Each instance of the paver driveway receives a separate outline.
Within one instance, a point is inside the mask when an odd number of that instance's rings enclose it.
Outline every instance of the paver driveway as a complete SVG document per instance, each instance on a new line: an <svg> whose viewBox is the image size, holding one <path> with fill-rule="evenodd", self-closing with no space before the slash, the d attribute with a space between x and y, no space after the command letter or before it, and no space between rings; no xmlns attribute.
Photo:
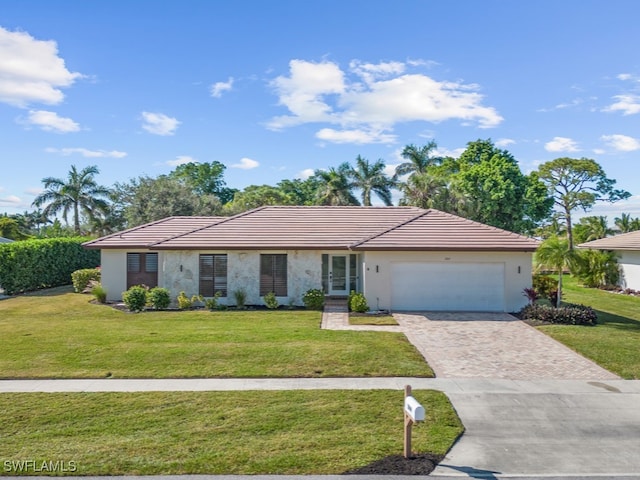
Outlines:
<svg viewBox="0 0 640 480"><path fill-rule="evenodd" d="M424 356L438 377L449 378L497 378L527 380L550 379L615 379L619 377L590 361L558 342L510 315L502 313L431 312L399 313L393 314L406 336Z"/></svg>

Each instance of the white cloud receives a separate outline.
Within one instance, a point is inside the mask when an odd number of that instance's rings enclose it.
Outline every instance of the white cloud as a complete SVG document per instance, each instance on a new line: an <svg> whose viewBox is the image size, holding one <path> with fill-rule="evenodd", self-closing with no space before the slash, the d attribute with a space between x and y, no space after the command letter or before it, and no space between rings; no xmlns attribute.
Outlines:
<svg viewBox="0 0 640 480"><path fill-rule="evenodd" d="M316 138L336 143L370 144L373 143L393 143L396 139L396 135L385 134L379 131L375 132L360 130L337 130L329 128L324 128L315 133Z"/></svg>
<svg viewBox="0 0 640 480"><path fill-rule="evenodd" d="M37 40L27 33L18 31L13 32L0 27L0 102L20 107L25 107L32 103L59 104L64 98L61 88L71 86L77 78L83 77L80 73L71 72L66 68L64 60L58 56L57 45L55 41L49 41Z"/></svg>
<svg viewBox="0 0 640 480"><path fill-rule="evenodd" d="M176 118L170 117L161 113L145 112L141 112L144 123L142 127L146 131L153 134L165 136L174 135L175 131L178 127L180 123Z"/></svg>
<svg viewBox="0 0 640 480"><path fill-rule="evenodd" d="M606 153L606 150L597 148L595 148L594 150L593 148L593 153L598 154L596 155L601 155Z"/></svg>
<svg viewBox="0 0 640 480"><path fill-rule="evenodd" d="M301 171L294 177L303 180L305 180L313 176L315 171L312 169L305 169Z"/></svg>
<svg viewBox="0 0 640 480"><path fill-rule="evenodd" d="M20 120L20 123L27 125L33 125L38 127L45 131L60 133L68 133L80 131L80 125L71 119L72 118L61 117L55 112L40 110L35 111L31 110L26 120Z"/></svg>
<svg viewBox="0 0 640 480"><path fill-rule="evenodd" d="M500 148L505 148L508 146L516 143L516 141L512 139L506 138L500 138L502 139L498 139L495 143L495 147L496 146Z"/></svg>
<svg viewBox="0 0 640 480"><path fill-rule="evenodd" d="M220 98L225 91L229 91L232 89L234 81L233 77L229 77L228 82L217 82L212 85L210 92L212 97L216 98Z"/></svg>
<svg viewBox="0 0 640 480"><path fill-rule="evenodd" d="M44 150L48 153L56 153L65 156L69 156L73 154L79 154L87 158L123 158L127 156L127 153L115 150L110 151L104 150L91 150L84 148L53 148L49 147Z"/></svg>
<svg viewBox="0 0 640 480"><path fill-rule="evenodd" d="M256 168L259 166L259 162L256 161L245 157L241 159L239 163L233 164L229 167L234 168L236 168L244 170L248 170Z"/></svg>
<svg viewBox="0 0 640 480"><path fill-rule="evenodd" d="M170 166L177 166L188 163L200 163L195 159L189 156L179 156L175 158L177 159L167 161L166 164Z"/></svg>
<svg viewBox="0 0 640 480"><path fill-rule="evenodd" d="M621 111L625 115L630 115L640 113L640 96L629 94L615 95L613 98L617 100L616 102L603 109L603 111L608 112L614 112Z"/></svg>
<svg viewBox="0 0 640 480"><path fill-rule="evenodd" d="M616 150L621 151L631 151L640 150L640 142L639 140L629 136L618 134L611 135L604 135L600 137L608 146Z"/></svg>
<svg viewBox="0 0 640 480"><path fill-rule="evenodd" d="M554 137L553 139L545 144L545 150L552 152L575 152L579 151L577 144L573 139L565 137Z"/></svg>
<svg viewBox="0 0 640 480"><path fill-rule="evenodd" d="M351 136L353 143L388 143L393 137L389 133L397 123L419 121L435 123L455 119L484 128L494 127L504 120L494 108L482 105L483 98L477 85L435 80L421 73L406 73L407 67L421 66L416 63L386 62L376 64L366 63L355 60L351 62L349 71L343 71L338 64L330 62L315 63L302 60L291 60L289 76L279 76L271 84L279 98L279 103L287 108L290 114L272 118L267 127L276 130L306 123L326 123L339 125L340 129L323 128L315 135L331 141L346 143Z"/></svg>
<svg viewBox="0 0 640 480"><path fill-rule="evenodd" d="M9 196L2 198L0 198L0 206L7 207L11 207L19 205L22 203L22 200L18 197L14 195L9 195Z"/></svg>

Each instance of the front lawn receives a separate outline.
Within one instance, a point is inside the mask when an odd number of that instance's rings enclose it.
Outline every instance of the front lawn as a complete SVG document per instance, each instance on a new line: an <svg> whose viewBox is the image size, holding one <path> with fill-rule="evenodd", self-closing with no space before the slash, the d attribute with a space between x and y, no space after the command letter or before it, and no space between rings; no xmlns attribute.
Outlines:
<svg viewBox="0 0 640 480"><path fill-rule="evenodd" d="M329 331L320 329L321 313L314 311L287 310L269 311L188 311L125 313L106 306L89 303L91 296L72 293L67 290L54 290L37 295L21 296L0 301L0 378L107 378L238 377L420 376L434 376L423 358L401 333Z"/></svg>
<svg viewBox="0 0 640 480"><path fill-rule="evenodd" d="M612 293L602 290L582 287L576 279L566 275L563 281L564 301L592 306L598 312L598 325L592 327L555 325L541 326L537 328L612 372L626 379L640 379L640 298Z"/></svg>
<svg viewBox="0 0 640 480"><path fill-rule="evenodd" d="M403 421L403 392L387 390L361 391L334 391L106 393L0 394L0 454L4 474L17 474L22 465L22 474L59 474L64 467L67 475L238 474L337 474L366 465L390 455L402 455ZM418 390L412 393L426 407L427 419L413 428L413 452L444 455L464 429L446 396L439 392ZM42 462L57 468L57 472L42 472ZM33 461L37 467L22 462Z"/></svg>

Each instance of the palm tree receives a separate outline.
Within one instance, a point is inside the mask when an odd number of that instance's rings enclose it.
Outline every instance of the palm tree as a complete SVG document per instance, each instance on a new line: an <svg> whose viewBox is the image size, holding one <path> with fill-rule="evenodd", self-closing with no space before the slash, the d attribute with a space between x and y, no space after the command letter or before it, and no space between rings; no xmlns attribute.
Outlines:
<svg viewBox="0 0 640 480"><path fill-rule="evenodd" d="M581 218L579 223L574 226L574 236L576 244L604 238L615 233L612 229L609 228L607 218L606 216L590 216Z"/></svg>
<svg viewBox="0 0 640 480"><path fill-rule="evenodd" d="M571 248L567 239L561 239L556 236L551 236L543 242L536 251L535 256L535 260L538 270L544 269L553 271L558 274L558 291L556 308L560 306L562 294L562 281L565 268L571 268L576 264L577 253Z"/></svg>
<svg viewBox="0 0 640 480"><path fill-rule="evenodd" d="M395 182L384 173L385 165L384 161L380 159L373 164L364 158L358 155L356 159L356 167L350 169L349 174L353 187L362 190L362 204L365 206L371 206L371 194L374 193L388 206L392 205L391 190Z"/></svg>
<svg viewBox="0 0 640 480"><path fill-rule="evenodd" d="M332 167L328 170L316 170L314 174L318 181L318 187L316 200L318 205L330 205L334 206L347 205L361 205L352 192L353 186L349 179L349 173L352 167L346 162L336 168Z"/></svg>
<svg viewBox="0 0 640 480"><path fill-rule="evenodd" d="M91 220L99 213L108 213L108 202L101 197L109 197L110 190L97 184L94 178L99 172L98 166L88 166L78 172L75 166L71 166L67 180L51 177L42 178L45 191L34 199L32 206L40 207L47 203L43 211L45 217L54 216L61 211L63 217L66 222L70 210L73 214L74 232L80 235L80 215L84 212Z"/></svg>
<svg viewBox="0 0 640 480"><path fill-rule="evenodd" d="M437 149L437 145L435 141L432 140L422 147L418 147L412 144L405 146L401 154L402 157L408 161L397 166L396 169L396 176L402 176L408 174L418 174L425 173L430 166L434 165L438 165L442 163L442 158L432 156L433 151Z"/></svg>

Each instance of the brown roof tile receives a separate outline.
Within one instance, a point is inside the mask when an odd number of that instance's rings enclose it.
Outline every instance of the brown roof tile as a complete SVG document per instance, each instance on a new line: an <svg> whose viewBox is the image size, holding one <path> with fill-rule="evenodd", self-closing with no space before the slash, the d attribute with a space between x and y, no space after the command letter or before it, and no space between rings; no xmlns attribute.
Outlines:
<svg viewBox="0 0 640 480"><path fill-rule="evenodd" d="M119 232L82 244L87 248L145 248L152 244L167 238L186 233L206 225L210 225L219 221L227 217L201 216L203 217L176 216L167 218Z"/></svg>
<svg viewBox="0 0 640 480"><path fill-rule="evenodd" d="M578 245L579 248L610 250L635 250L640 251L640 231L635 231L633 232L625 233L588 242Z"/></svg>

